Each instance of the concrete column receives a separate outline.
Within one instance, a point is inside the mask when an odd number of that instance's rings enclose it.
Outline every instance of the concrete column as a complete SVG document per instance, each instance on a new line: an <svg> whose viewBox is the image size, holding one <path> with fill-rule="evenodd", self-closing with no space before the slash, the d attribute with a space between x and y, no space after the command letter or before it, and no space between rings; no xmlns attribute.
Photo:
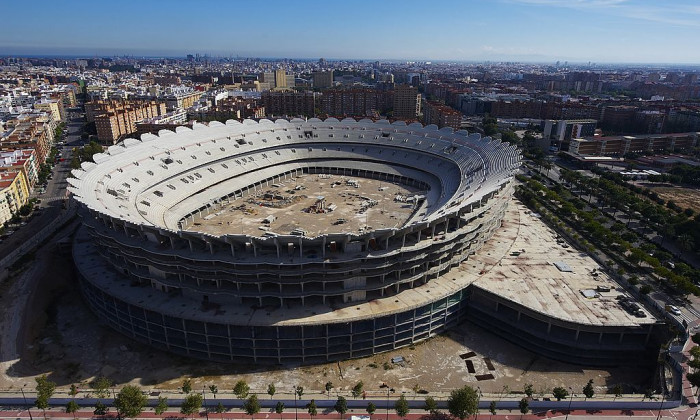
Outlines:
<svg viewBox="0 0 700 420"><path fill-rule="evenodd" d="M522 313L519 311L518 310L517 317L517 322L520 322L521 316Z"/></svg>
<svg viewBox="0 0 700 420"><path fill-rule="evenodd" d="M601 344L603 337L603 332L600 332L599 335L598 344Z"/></svg>
<svg viewBox="0 0 700 420"><path fill-rule="evenodd" d="M547 330L547 334L550 334L551 328L551 324L552 326L551 321L549 324L548 322Z"/></svg>
<svg viewBox="0 0 700 420"><path fill-rule="evenodd" d="M302 258L303 258L303 239L301 238L299 238L299 257Z"/></svg>
<svg viewBox="0 0 700 420"><path fill-rule="evenodd" d="M232 242L230 245L232 257L235 257L235 250L234 245Z"/></svg>
<svg viewBox="0 0 700 420"><path fill-rule="evenodd" d="M279 260L280 256L280 251L279 242L277 238L274 238L274 242L276 249L277 257Z"/></svg>
<svg viewBox="0 0 700 420"><path fill-rule="evenodd" d="M621 344L623 340L624 336L624 332L621 332L620 334L619 343Z"/></svg>
<svg viewBox="0 0 700 420"><path fill-rule="evenodd" d="M575 341L578 341L580 331L577 327L575 337Z"/></svg>
<svg viewBox="0 0 700 420"><path fill-rule="evenodd" d="M325 236L323 236L322 241L322 258L325 258L326 248L326 243L327 237Z"/></svg>

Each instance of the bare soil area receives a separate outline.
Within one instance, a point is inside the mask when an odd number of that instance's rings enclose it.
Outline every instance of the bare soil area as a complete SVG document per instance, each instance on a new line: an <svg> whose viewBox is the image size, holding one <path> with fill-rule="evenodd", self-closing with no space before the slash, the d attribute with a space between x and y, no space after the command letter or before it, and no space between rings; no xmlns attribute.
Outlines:
<svg viewBox="0 0 700 420"><path fill-rule="evenodd" d="M700 213L700 189L696 189L665 184L661 187L659 184L645 183L639 183L639 185L648 188L658 194L663 200L667 201L671 200L673 201L682 208L688 208L693 209L696 213Z"/></svg>
<svg viewBox="0 0 700 420"><path fill-rule="evenodd" d="M188 230L220 235L236 233L262 236L267 232L287 235L300 228L307 235L312 237L327 233L338 232L361 233L367 230L402 226L414 210L414 195L421 193L418 189L397 183L365 178L318 174L299 176L292 180L271 185L255 196L236 199L215 212L201 214L189 223Z"/></svg>

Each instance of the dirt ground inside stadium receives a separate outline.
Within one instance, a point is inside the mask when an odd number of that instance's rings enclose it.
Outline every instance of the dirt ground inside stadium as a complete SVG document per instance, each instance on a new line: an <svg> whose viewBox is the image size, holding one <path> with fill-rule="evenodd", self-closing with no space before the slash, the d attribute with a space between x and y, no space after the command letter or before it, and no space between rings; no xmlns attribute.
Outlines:
<svg viewBox="0 0 700 420"><path fill-rule="evenodd" d="M626 393L643 391L648 388L654 372L645 368L626 367L595 369L563 363L540 357L469 322L464 322L449 332L417 345L365 358L313 366L291 366L257 367L218 364L186 359L138 344L100 324L81 299L69 256L58 253L50 246L37 253L35 264L43 264L51 269L41 270L27 304L22 332L15 342L19 356L16 360L3 360L0 378L0 389L20 389L24 384L33 389L35 375L46 374L65 392L72 383L86 385L94 376L105 375L118 384L135 383L147 389L176 390L186 378L191 378L194 390L216 383L221 393L229 392L237 380L244 379L249 383L253 392L265 393L268 385L274 383L281 398L286 394L291 398L292 387L299 385L304 387L306 396L322 392L325 382L332 382L336 391L347 392L359 381L363 381L368 396L385 395L389 387L412 396L415 388L429 391L431 395L439 395L466 384L479 388L485 393L500 393L505 387L520 393L526 383L533 383L536 395L548 392L555 386L571 386L577 394L589 379L593 379L598 394L617 384L622 384ZM17 298L18 283L10 281L3 286L0 311L7 311ZM391 364L391 359L398 356L405 358L403 363ZM492 374L493 379L478 380L477 376ZM3 329L2 340L14 339L4 335L7 330ZM464 358L472 362L470 369Z"/></svg>
<svg viewBox="0 0 700 420"><path fill-rule="evenodd" d="M258 195L235 199L213 212L203 213L188 224L187 229L218 235L235 233L259 236L274 234L302 234L313 237L323 234L336 232L361 233L382 228L402 226L413 212L420 196L426 192L395 182L365 178L325 174L299 176L267 186Z"/></svg>

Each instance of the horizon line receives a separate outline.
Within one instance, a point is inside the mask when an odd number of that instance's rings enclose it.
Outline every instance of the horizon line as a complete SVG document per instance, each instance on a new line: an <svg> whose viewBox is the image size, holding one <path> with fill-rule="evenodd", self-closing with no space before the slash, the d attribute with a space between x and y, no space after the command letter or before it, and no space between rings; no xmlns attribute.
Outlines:
<svg viewBox="0 0 700 420"><path fill-rule="evenodd" d="M538 59L493 58L489 59L439 59L417 58L336 58L314 57L276 57L272 56L222 55L212 55L205 54L199 56L213 59L231 59L237 61L248 59L255 59L263 61L279 61L283 60L300 61L316 61L322 59L333 62L372 62L376 61L385 62L409 62L430 63L437 62L474 63L500 63L551 64L558 62L563 62L567 65L644 65L649 66L674 65L695 66L700 67L700 62L663 62L641 61L606 61L579 59L558 59L554 58L546 60ZM129 53L95 54L90 55L77 53L57 54L12 54L0 50L0 58L20 57L25 58L60 58L81 59L106 58L159 59L187 59L187 55L167 54L145 54L141 55Z"/></svg>

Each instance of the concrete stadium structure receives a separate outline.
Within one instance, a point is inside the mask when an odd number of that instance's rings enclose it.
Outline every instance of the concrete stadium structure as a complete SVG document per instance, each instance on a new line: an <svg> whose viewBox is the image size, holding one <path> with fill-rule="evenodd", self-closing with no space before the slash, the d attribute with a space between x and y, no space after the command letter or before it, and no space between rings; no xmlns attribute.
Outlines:
<svg viewBox="0 0 700 420"><path fill-rule="evenodd" d="M512 194L514 173L521 159L516 147L466 132L414 124L328 119L292 120L198 124L122 142L73 172L70 190L80 204L84 226L76 237L73 252L84 295L94 312L116 330L150 345L194 357L222 361L269 363L297 362L310 363L371 355L424 340L465 318L469 299L468 284L446 280L445 275L478 250L499 225ZM305 174L333 174L383 180L419 187L427 193L415 199L408 221L399 226L317 235L268 234L260 236L230 233L215 235L189 230L194 217L214 212L237 198L259 195L267 186Z"/></svg>

